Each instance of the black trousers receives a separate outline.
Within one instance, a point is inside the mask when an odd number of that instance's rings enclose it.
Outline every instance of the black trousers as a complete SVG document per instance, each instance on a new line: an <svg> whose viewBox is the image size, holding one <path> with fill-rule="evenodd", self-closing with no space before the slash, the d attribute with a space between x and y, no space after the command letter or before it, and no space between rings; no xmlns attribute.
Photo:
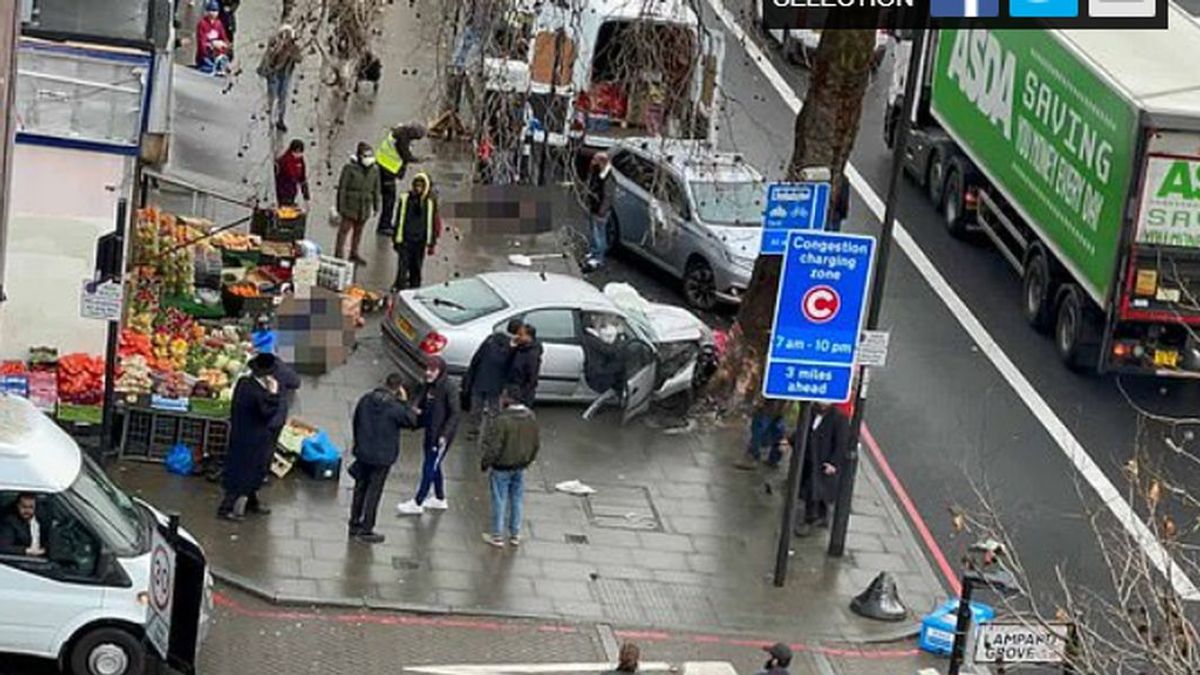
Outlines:
<svg viewBox="0 0 1200 675"><path fill-rule="evenodd" d="M349 523L351 531L366 533L373 531L376 521L378 507L389 471L390 466L376 466L359 463L358 471L361 477L357 478L353 491L350 521Z"/></svg>
<svg viewBox="0 0 1200 675"><path fill-rule="evenodd" d="M423 242L417 241L405 241L397 246L398 261L396 277L393 286L398 289L407 289L420 288L422 284L422 270L425 257L425 246Z"/></svg>
<svg viewBox="0 0 1200 675"><path fill-rule="evenodd" d="M381 205L376 232L382 234L394 232L396 225L394 221L395 209L397 198L397 179L381 169L380 174L380 190Z"/></svg>
<svg viewBox="0 0 1200 675"><path fill-rule="evenodd" d="M218 514L229 514L234 512L236 501L242 497L247 497L245 512L250 513L257 512L259 505L259 501L257 495L257 491L253 491L247 494L225 491L218 509Z"/></svg>

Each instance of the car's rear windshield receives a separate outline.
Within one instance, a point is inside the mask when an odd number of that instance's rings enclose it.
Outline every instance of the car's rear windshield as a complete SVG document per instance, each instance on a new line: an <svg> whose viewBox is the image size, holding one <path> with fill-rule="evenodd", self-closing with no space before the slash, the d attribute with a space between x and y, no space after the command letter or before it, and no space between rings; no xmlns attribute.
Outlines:
<svg viewBox="0 0 1200 675"><path fill-rule="evenodd" d="M763 216L765 191L762 183L754 181L731 182L693 181L690 184L699 218L705 222L713 224L741 226L761 226Z"/></svg>
<svg viewBox="0 0 1200 675"><path fill-rule="evenodd" d="M478 278L467 278L450 281L444 284L420 289L413 298L440 319L452 325L460 325L505 309L508 305L491 287Z"/></svg>

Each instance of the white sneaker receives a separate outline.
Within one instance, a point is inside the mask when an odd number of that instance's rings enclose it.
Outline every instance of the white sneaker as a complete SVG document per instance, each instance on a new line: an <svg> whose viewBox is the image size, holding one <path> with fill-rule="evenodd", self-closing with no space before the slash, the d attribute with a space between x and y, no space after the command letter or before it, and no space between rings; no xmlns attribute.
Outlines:
<svg viewBox="0 0 1200 675"><path fill-rule="evenodd" d="M448 499L440 499L433 497L426 501L422 508L429 510L443 511L448 509Z"/></svg>
<svg viewBox="0 0 1200 675"><path fill-rule="evenodd" d="M397 514L401 516L418 516L424 514L424 509L422 505L418 505L414 499L397 504Z"/></svg>

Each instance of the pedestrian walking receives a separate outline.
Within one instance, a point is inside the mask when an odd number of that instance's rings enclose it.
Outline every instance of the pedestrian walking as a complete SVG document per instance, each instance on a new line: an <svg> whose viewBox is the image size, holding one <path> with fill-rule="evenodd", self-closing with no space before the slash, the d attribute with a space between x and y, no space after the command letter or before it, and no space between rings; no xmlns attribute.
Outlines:
<svg viewBox="0 0 1200 675"><path fill-rule="evenodd" d="M537 332L535 327L524 322L516 329L513 341L513 350L508 372L507 385L517 388L518 400L523 404L532 408L535 400L543 354L543 346L537 339Z"/></svg>
<svg viewBox="0 0 1200 675"><path fill-rule="evenodd" d="M288 129L285 122L286 111L290 93L291 80L296 67L303 59L303 52L297 40L294 28L288 24L283 24L268 42L256 71L259 76L266 80L268 95L268 114L276 129L281 132L286 133Z"/></svg>
<svg viewBox="0 0 1200 675"><path fill-rule="evenodd" d="M848 420L840 410L829 404L815 403L808 435L806 452L801 476L800 497L804 502L804 520L796 525L795 535L801 537L810 536L813 526L828 528L830 506L836 501L839 481L838 474L842 467L850 433ZM797 448L797 439L793 438L792 445Z"/></svg>
<svg viewBox="0 0 1200 675"><path fill-rule="evenodd" d="M788 645L781 643L776 643L768 647L762 649L767 652L769 657L762 670L756 675L790 675L788 670L793 657L792 651Z"/></svg>
<svg viewBox="0 0 1200 675"><path fill-rule="evenodd" d="M417 124L408 124L394 127L388 131L376 150L380 175L381 205L375 233L381 236L394 236L396 228L394 216L397 196L397 182L404 179L408 165L424 161L412 153L411 144L415 141L425 137L427 132L424 126Z"/></svg>
<svg viewBox="0 0 1200 675"><path fill-rule="evenodd" d="M420 425L424 430L422 476L415 498L397 505L398 515L421 515L426 510L446 510L448 506L444 483L443 466L444 460L456 434L459 417L459 392L448 376L446 362L439 356L431 356L427 361L424 387L416 401ZM433 498L428 498L431 488L434 493Z"/></svg>
<svg viewBox="0 0 1200 675"><path fill-rule="evenodd" d="M630 642L626 642L621 645L619 652L617 666L607 675L618 675L626 673L638 673L640 656L640 648L635 644Z"/></svg>
<svg viewBox="0 0 1200 675"><path fill-rule="evenodd" d="M359 254L359 247L364 224L380 208L379 179L374 154L368 144L360 142L355 153L342 169L336 196L336 209L340 220L335 244L336 256L366 267L366 262ZM344 248L349 237L349 249Z"/></svg>
<svg viewBox="0 0 1200 675"><path fill-rule="evenodd" d="M469 412L467 423L469 438L478 435L483 419L491 417L497 411L500 395L506 383L513 352L515 335L522 325L521 320L513 319L508 322L505 331L491 334L477 349L463 378L461 407Z"/></svg>
<svg viewBox="0 0 1200 675"><path fill-rule="evenodd" d="M609 221L611 214L614 184L610 177L611 167L607 153L599 152L593 158L588 175L586 201L588 209L591 237L589 254L584 266L586 271L593 271L602 266L609 247L607 239Z"/></svg>
<svg viewBox="0 0 1200 675"><path fill-rule="evenodd" d="M298 196L303 196L306 208L311 202L311 196L308 183L306 163L304 158L305 144L301 139L293 139L289 144L287 151L278 157L275 164L275 181L277 202L279 206L297 206Z"/></svg>
<svg viewBox="0 0 1200 675"><path fill-rule="evenodd" d="M280 386L275 376L279 362L274 355L265 353L255 356L249 363L250 374L240 378L235 387L231 405L230 434L222 481L224 495L218 510L218 517L234 521L242 521L246 513L266 514L270 512L266 505L258 499L257 493L266 477L277 434L271 427L281 406Z"/></svg>
<svg viewBox="0 0 1200 675"><path fill-rule="evenodd" d="M409 403L402 376L396 372L387 376L383 384L360 398L355 408L353 419L353 439L352 454L355 459L348 472L355 479L349 524L349 536L361 542L373 544L384 542L384 536L374 531L379 501L390 469L398 459L400 451L401 430L417 426L417 415Z"/></svg>
<svg viewBox="0 0 1200 675"><path fill-rule="evenodd" d="M435 254L437 241L440 234L440 217L437 210L437 202L429 176L425 173L418 173L413 179L410 190L401 196L397 213L393 246L398 256L397 271L393 286L395 290L421 287L424 258Z"/></svg>
<svg viewBox="0 0 1200 675"><path fill-rule="evenodd" d="M753 469L763 458L763 448L767 449L766 461L767 467L776 468L782 460L784 448L788 445L784 416L786 405L783 401L765 398L755 411L750 426L750 435L745 454L734 466L740 469Z"/></svg>
<svg viewBox="0 0 1200 675"><path fill-rule="evenodd" d="M490 473L491 517L491 531L483 534L484 542L501 549L505 544L505 524L507 520L508 543L515 547L520 545L520 529L523 515L524 470L536 460L540 447L539 427L533 411L518 401L519 392L514 388L509 388L501 396L501 409L483 442L481 470Z"/></svg>

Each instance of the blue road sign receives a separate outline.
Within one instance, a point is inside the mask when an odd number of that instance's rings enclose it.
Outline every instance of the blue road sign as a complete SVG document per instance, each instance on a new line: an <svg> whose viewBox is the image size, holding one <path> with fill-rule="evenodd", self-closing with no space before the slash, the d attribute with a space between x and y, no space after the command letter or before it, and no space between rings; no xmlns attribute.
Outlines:
<svg viewBox="0 0 1200 675"><path fill-rule="evenodd" d="M829 208L831 185L826 182L803 182L799 183L773 183L768 185L762 237L761 254L778 255L785 253L787 233L794 230L825 230Z"/></svg>
<svg viewBox="0 0 1200 675"><path fill-rule="evenodd" d="M866 296L872 273L875 239L869 236L792 230L787 237L763 387L766 398L842 403L850 398L852 376L866 305Z"/></svg>

